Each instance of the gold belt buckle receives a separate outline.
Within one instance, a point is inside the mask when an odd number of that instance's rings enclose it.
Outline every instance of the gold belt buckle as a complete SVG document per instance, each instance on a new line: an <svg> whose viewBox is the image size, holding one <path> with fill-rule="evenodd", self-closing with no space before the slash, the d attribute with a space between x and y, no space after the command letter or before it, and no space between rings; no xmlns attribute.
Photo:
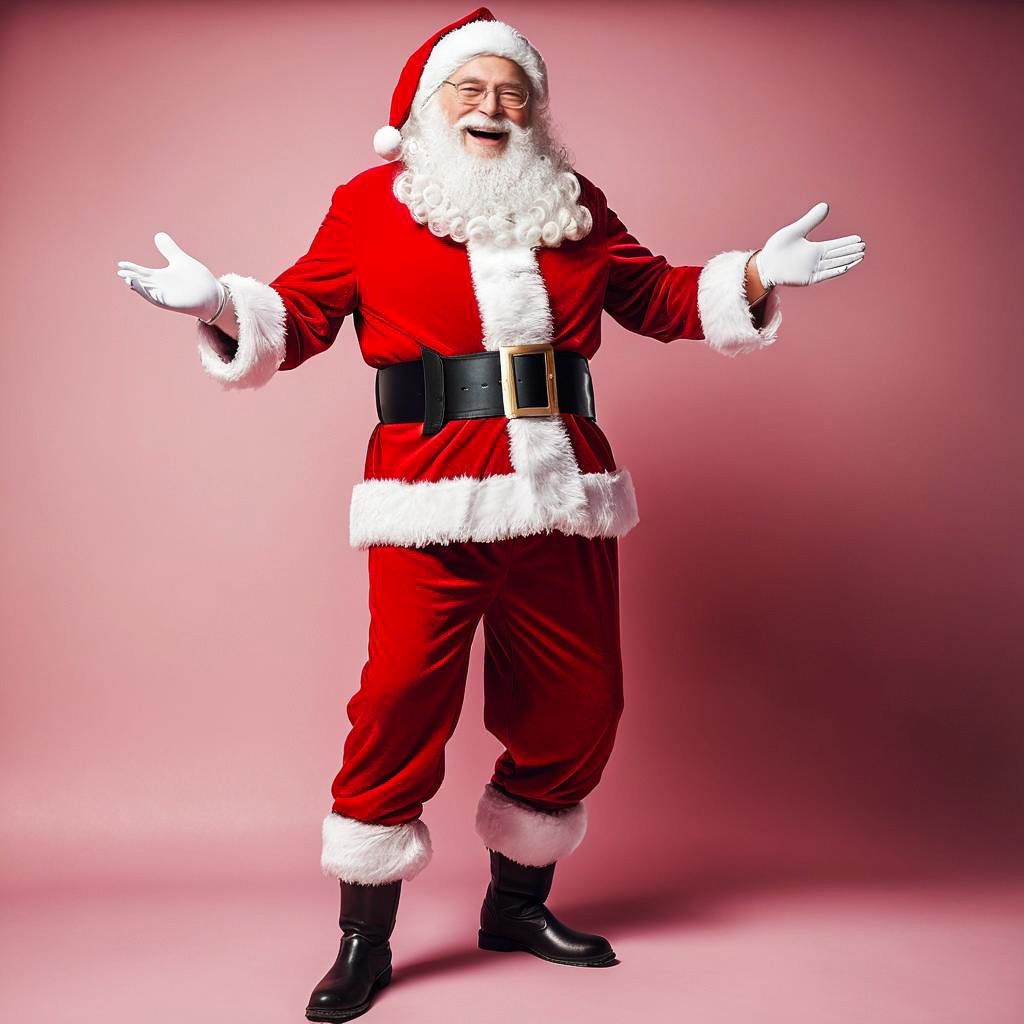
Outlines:
<svg viewBox="0 0 1024 1024"><path fill-rule="evenodd" d="M558 414L557 387L555 375L554 349L550 343L540 345L514 345L499 347L504 414L509 418ZM545 406L520 406L517 399L514 368L514 356L518 355L543 353L545 361L545 381L548 401Z"/></svg>

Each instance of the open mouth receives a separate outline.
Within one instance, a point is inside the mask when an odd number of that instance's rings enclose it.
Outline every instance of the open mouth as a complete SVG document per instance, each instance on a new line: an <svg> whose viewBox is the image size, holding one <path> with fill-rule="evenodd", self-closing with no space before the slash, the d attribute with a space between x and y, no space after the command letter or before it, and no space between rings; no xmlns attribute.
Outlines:
<svg viewBox="0 0 1024 1024"><path fill-rule="evenodd" d="M469 127L465 130L475 138L495 142L499 141L505 137L507 133L503 131L489 131L477 128Z"/></svg>

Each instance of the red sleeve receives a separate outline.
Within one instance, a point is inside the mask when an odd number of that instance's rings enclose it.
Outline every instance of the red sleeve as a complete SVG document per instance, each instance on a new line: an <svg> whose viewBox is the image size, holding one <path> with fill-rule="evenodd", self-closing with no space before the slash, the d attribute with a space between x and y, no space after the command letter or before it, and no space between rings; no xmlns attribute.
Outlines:
<svg viewBox="0 0 1024 1024"><path fill-rule="evenodd" d="M606 207L606 238L609 272L604 308L615 320L630 331L665 342L680 339L704 340L703 329L697 306L697 282L703 267L671 266L663 256L655 255L630 234L614 211Z"/></svg>
<svg viewBox="0 0 1024 1024"><path fill-rule="evenodd" d="M333 193L331 204L306 254L269 283L282 298L286 313L285 327L286 357L279 369L290 369L330 347L339 332L345 317L353 313L358 304L357 265L354 224L348 204L347 186L341 185Z"/></svg>

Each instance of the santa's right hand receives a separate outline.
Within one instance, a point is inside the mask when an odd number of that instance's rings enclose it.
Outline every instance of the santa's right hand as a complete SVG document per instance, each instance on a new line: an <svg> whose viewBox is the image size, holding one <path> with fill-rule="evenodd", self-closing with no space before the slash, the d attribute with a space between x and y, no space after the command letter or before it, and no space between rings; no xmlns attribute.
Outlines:
<svg viewBox="0 0 1024 1024"><path fill-rule="evenodd" d="M157 232L153 242L169 263L165 268L149 268L127 261L119 261L117 274L135 291L154 305L208 320L213 317L221 306L224 287L206 266L183 251L167 232Z"/></svg>

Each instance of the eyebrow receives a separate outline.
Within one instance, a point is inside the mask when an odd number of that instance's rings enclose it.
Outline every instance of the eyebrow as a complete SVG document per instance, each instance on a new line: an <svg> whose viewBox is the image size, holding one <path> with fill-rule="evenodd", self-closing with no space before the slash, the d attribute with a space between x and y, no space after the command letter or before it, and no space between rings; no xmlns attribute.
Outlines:
<svg viewBox="0 0 1024 1024"><path fill-rule="evenodd" d="M506 81L497 83L497 88L510 87L525 89L526 87L517 82L511 81ZM455 84L471 84L482 85L486 83L479 78L471 77L462 80Z"/></svg>

